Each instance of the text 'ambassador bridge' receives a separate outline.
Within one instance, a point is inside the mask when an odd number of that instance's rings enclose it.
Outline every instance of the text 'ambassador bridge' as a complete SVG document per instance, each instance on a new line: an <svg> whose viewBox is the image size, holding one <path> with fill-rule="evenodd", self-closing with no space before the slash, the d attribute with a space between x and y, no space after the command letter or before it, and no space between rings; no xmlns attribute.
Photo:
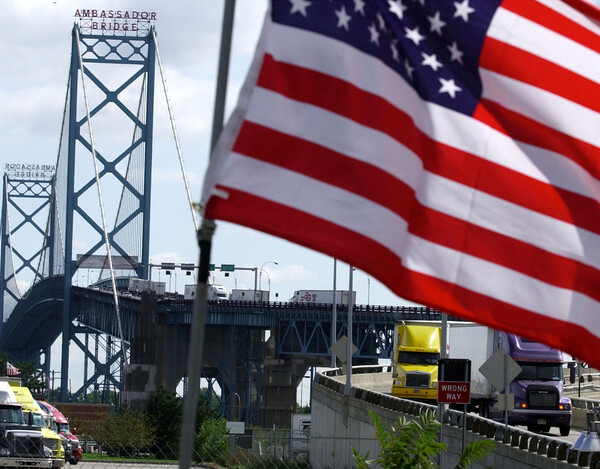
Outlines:
<svg viewBox="0 0 600 469"><path fill-rule="evenodd" d="M111 391L123 391L122 397L132 407L143 405L144 398L160 384L173 391L185 377L192 302L177 294L162 294L159 283L137 281L135 294L130 294L131 278L150 279L149 252L152 151L156 63L159 69L192 220L190 231L197 228L156 39L153 13L129 12L119 21L100 19L102 11L77 11L78 20L72 31L71 59L62 126L55 165L39 165L34 162L6 164L3 181L1 258L0 349L14 361L36 362L47 388L54 387L54 371L50 370L50 347L61 336L60 401L74 401L92 394L94 402L106 402ZM223 301L208 304L206 341L201 371L209 393L217 389L222 413L230 418L267 426L288 424L296 403L296 389L310 367L331 365L331 343L346 334L347 312L341 305L333 325L331 305ZM438 319L438 312L424 308L366 307L356 307L351 339L357 348L355 363L371 363L390 356L394 322L399 319ZM83 353L83 385L78 389L69 389L71 343ZM171 267L192 271L193 263ZM80 271L86 278L85 286L79 286ZM79 250L83 239L88 248Z"/></svg>

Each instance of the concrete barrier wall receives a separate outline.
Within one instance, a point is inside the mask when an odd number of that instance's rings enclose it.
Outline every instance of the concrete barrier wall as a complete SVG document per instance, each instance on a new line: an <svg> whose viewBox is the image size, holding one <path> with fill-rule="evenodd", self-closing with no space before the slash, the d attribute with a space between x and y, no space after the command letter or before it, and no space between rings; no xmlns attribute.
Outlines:
<svg viewBox="0 0 600 469"><path fill-rule="evenodd" d="M387 425L391 425L401 416L416 419L424 409L436 407L392 397L386 394L357 387L356 382L373 382L375 375L368 377L353 375L353 386L349 396L344 396L345 380L334 371L330 370L317 375L313 384L311 443L310 453L311 467L317 469L352 468L354 464L351 448L356 448L363 456L368 452L372 459L380 451L368 409L375 411ZM490 438L496 440L496 447L493 453L480 463L469 467L482 469L507 467L513 469L542 468L546 469L582 467L595 467L596 461L600 461L600 453L581 453L570 449L571 444L523 430L508 427L493 421L468 414L466 423L465 444L480 438ZM442 433L442 440L447 446L440 467L453 468L462 449L462 412L446 411Z"/></svg>

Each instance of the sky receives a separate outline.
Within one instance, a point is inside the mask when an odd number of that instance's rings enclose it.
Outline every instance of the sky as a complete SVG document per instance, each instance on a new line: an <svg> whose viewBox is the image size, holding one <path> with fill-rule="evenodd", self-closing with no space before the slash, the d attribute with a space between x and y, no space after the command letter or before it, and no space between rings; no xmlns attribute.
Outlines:
<svg viewBox="0 0 600 469"><path fill-rule="evenodd" d="M72 30L77 9L114 9L155 12L159 52L164 68L168 96L170 100L193 201L198 202L208 159L223 9L223 0L121 0L114 2L87 0L83 3L70 0L3 0L0 18L0 146L0 165L4 169L6 163L55 164L68 79ZM271 300L287 301L297 289L332 289L334 259L280 239L233 224L218 221L213 243L211 262L217 265L228 264L243 267L228 276L217 270L211 276L212 283L224 285L228 289L253 289L255 280L253 268L258 269L261 289L270 291ZM185 191L159 73L157 68L155 100L150 262L198 263L199 251ZM234 107L252 57L267 6L266 0L242 0L236 5L226 108L227 116ZM357 303L379 305L411 305L364 272L353 271L353 282ZM167 290L183 292L184 285L196 281L180 272L168 278L159 270L153 270L152 279L166 281ZM337 290L348 290L350 268L337 261ZM60 369L60 343L59 339L53 348L51 369ZM90 272L80 271L74 281L85 286ZM91 240L75 239L75 252L88 246ZM79 354L71 352L71 362L80 360ZM76 374L72 370L73 389L77 388ZM25 285L28 279L19 279ZM111 193L109 187L102 190Z"/></svg>

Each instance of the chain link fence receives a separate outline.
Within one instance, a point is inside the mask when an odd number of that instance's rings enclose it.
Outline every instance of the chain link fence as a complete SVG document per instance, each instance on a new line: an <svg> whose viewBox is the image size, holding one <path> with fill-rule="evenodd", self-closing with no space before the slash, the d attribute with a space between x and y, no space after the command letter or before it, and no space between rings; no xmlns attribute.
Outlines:
<svg viewBox="0 0 600 469"><path fill-rule="evenodd" d="M195 435L192 461L195 466L214 468L253 469L274 468L299 469L310 468L309 458L310 432L295 431L287 429L272 429L250 428L239 434L222 433L213 428ZM112 443L100 443L90 436L80 435L79 440L84 453L81 462L87 467L95 464L100 465L114 461L123 463L125 462L152 467L158 463L177 466L178 448L177 442L163 445L160 442L160 436L150 445L141 444L135 436L128 442Z"/></svg>

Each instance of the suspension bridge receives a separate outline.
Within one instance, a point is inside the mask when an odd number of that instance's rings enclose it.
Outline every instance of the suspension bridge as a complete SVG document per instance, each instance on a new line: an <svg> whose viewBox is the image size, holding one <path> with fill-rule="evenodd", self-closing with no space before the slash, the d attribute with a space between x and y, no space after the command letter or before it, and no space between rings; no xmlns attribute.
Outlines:
<svg viewBox="0 0 600 469"><path fill-rule="evenodd" d="M0 350L16 361L33 361L39 368L43 380L50 386L52 344L61 341L60 400L74 400L91 394L102 402L111 390L123 391L133 403L161 384L173 390L186 375L187 345L193 304L174 294L159 296L148 290L137 296L127 292L130 278L149 279L151 267L149 253L155 81L161 79L193 225L197 227L152 18L136 20L136 27L95 30L91 21L83 18L72 29L71 58L56 164L15 163L6 165L3 180L0 303ZM236 415L251 423L286 425L296 405L296 388L310 367L331 364L331 305L220 302L208 305L207 335L202 374L211 387L218 384L221 412L230 417ZM352 338L358 349L356 360L367 364L389 356L394 321L404 318L437 318L439 313L423 308L378 308L358 306ZM82 387L69 390L72 347L78 348L84 355ZM348 312L341 309L336 323L337 337L344 336ZM85 288L78 284L81 271L86 277Z"/></svg>

